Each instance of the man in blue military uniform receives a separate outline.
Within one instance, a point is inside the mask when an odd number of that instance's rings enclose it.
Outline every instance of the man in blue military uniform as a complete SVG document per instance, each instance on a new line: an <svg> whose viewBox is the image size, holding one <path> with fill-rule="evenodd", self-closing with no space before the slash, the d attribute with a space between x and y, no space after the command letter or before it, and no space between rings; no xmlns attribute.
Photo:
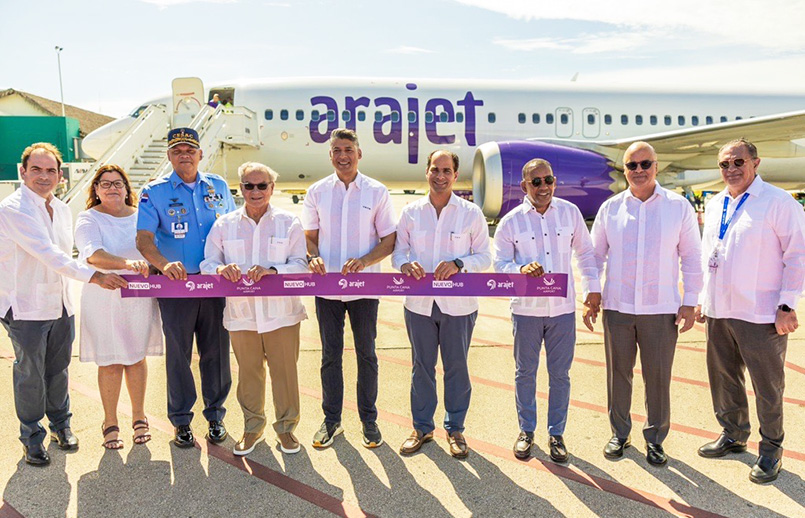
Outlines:
<svg viewBox="0 0 805 518"><path fill-rule="evenodd" d="M148 261L171 280L186 280L188 274L199 274L207 235L216 218L235 209L234 201L225 180L217 175L202 173L197 170L202 156L197 132L189 128L176 128L168 133L168 157L174 169L171 175L149 183L142 191L138 211L137 248ZM195 383L190 366L194 334L198 347L202 394L205 407L203 413L209 424L208 440L218 444L228 436L223 421L225 413L224 403L231 386L228 332L222 327L225 298L158 298L166 341L166 362L168 386L168 416L175 428L174 443L180 447L192 447L195 442L190 424L193 417L192 408L196 399Z"/></svg>

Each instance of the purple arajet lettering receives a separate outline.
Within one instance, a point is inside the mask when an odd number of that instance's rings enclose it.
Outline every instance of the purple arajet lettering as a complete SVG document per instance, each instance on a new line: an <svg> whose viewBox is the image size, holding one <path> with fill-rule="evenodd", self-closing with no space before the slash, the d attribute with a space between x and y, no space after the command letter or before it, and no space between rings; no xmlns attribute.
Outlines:
<svg viewBox="0 0 805 518"><path fill-rule="evenodd" d="M382 115L380 120L375 120L373 130L375 141L381 144L385 144L391 142L398 144L402 143L402 112L400 104L395 98L389 97L379 97L374 100L375 107L386 106L390 108L390 113L386 115ZM389 134L383 133L383 125L388 122L392 123ZM396 111L399 115L397 122L393 121L391 113Z"/></svg>
<svg viewBox="0 0 805 518"><path fill-rule="evenodd" d="M453 144L455 141L455 135L439 135L436 126L440 119L440 113L437 113L437 107L442 107L443 111L447 114L447 119L445 122L453 123L455 119L455 115L453 105L449 100L442 98L434 98L427 101L426 106L426 113L429 112L433 113L433 120L425 124L427 137L430 142L437 145L448 144Z"/></svg>
<svg viewBox="0 0 805 518"><path fill-rule="evenodd" d="M314 107L319 104L325 105L324 116L319 118L319 121L311 121L309 127L309 133L312 140L317 143L324 143L329 140L331 132L338 127L338 119L339 115L337 102L332 97L326 96L316 96L311 98L311 106ZM327 119L327 130L323 133L318 130L322 119ZM326 113L330 110L334 111L335 117L331 121Z"/></svg>
<svg viewBox="0 0 805 518"><path fill-rule="evenodd" d="M468 91L463 100L457 101L457 104L464 107L465 115L465 139L468 146L476 146L476 137L475 133L476 129L476 112L475 108L483 105L484 104L482 100L476 100L473 95L472 92Z"/></svg>
<svg viewBox="0 0 805 518"><path fill-rule="evenodd" d="M418 157L419 119L419 103L417 97L408 97L408 112L414 114L414 120L408 120L408 125L409 129L408 136L408 164L414 164L418 163ZM406 88L411 91L416 90L417 85L413 83L406 84Z"/></svg>

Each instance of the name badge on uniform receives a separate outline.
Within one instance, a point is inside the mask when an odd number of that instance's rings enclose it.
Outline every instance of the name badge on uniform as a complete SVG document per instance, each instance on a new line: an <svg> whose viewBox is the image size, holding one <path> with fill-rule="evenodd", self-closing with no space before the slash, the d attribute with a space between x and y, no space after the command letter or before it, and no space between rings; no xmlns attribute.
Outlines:
<svg viewBox="0 0 805 518"><path fill-rule="evenodd" d="M711 274L716 273L719 265L721 252L720 247L716 246L709 257L708 262L708 267Z"/></svg>
<svg viewBox="0 0 805 518"><path fill-rule="evenodd" d="M171 222L171 231L175 239L181 239L185 238L187 233L189 229L189 222Z"/></svg>

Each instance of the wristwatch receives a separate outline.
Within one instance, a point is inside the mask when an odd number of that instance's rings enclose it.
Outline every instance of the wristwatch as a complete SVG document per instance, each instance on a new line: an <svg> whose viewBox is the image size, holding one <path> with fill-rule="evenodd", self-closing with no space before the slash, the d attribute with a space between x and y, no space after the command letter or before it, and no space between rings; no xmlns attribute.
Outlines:
<svg viewBox="0 0 805 518"><path fill-rule="evenodd" d="M778 306L778 309L783 311L784 312L792 312L793 310L793 308L792 308L786 304L783 304Z"/></svg>
<svg viewBox="0 0 805 518"><path fill-rule="evenodd" d="M310 264L311 261L316 258L320 256L316 255L310 255L312 256L308 256L307 259L308 264Z"/></svg>
<svg viewBox="0 0 805 518"><path fill-rule="evenodd" d="M457 258L453 260L454 264L458 267L459 271L462 271L464 268L464 264L462 260L458 258Z"/></svg>

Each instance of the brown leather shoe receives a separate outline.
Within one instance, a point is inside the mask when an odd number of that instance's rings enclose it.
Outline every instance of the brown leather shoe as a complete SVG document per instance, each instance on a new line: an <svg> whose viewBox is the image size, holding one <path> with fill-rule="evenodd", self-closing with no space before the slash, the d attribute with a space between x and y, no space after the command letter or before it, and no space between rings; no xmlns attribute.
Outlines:
<svg viewBox="0 0 805 518"><path fill-rule="evenodd" d="M417 452L421 448L423 444L432 440L433 438L433 432L424 435L420 430L415 429L411 434L404 442L401 446L399 452L403 455L410 455Z"/></svg>
<svg viewBox="0 0 805 518"><path fill-rule="evenodd" d="M252 433L246 432L233 449L233 454L239 456L244 456L252 452L258 442L262 439L263 435L262 433Z"/></svg>
<svg viewBox="0 0 805 518"><path fill-rule="evenodd" d="M449 434L448 436L448 440L450 448L450 453L454 458L461 459L467 458L469 451L466 441L462 433L457 431Z"/></svg>
<svg viewBox="0 0 805 518"><path fill-rule="evenodd" d="M291 431L286 433L278 434L277 440L280 444L280 448L283 453L290 454L298 453L301 449L300 443Z"/></svg>

